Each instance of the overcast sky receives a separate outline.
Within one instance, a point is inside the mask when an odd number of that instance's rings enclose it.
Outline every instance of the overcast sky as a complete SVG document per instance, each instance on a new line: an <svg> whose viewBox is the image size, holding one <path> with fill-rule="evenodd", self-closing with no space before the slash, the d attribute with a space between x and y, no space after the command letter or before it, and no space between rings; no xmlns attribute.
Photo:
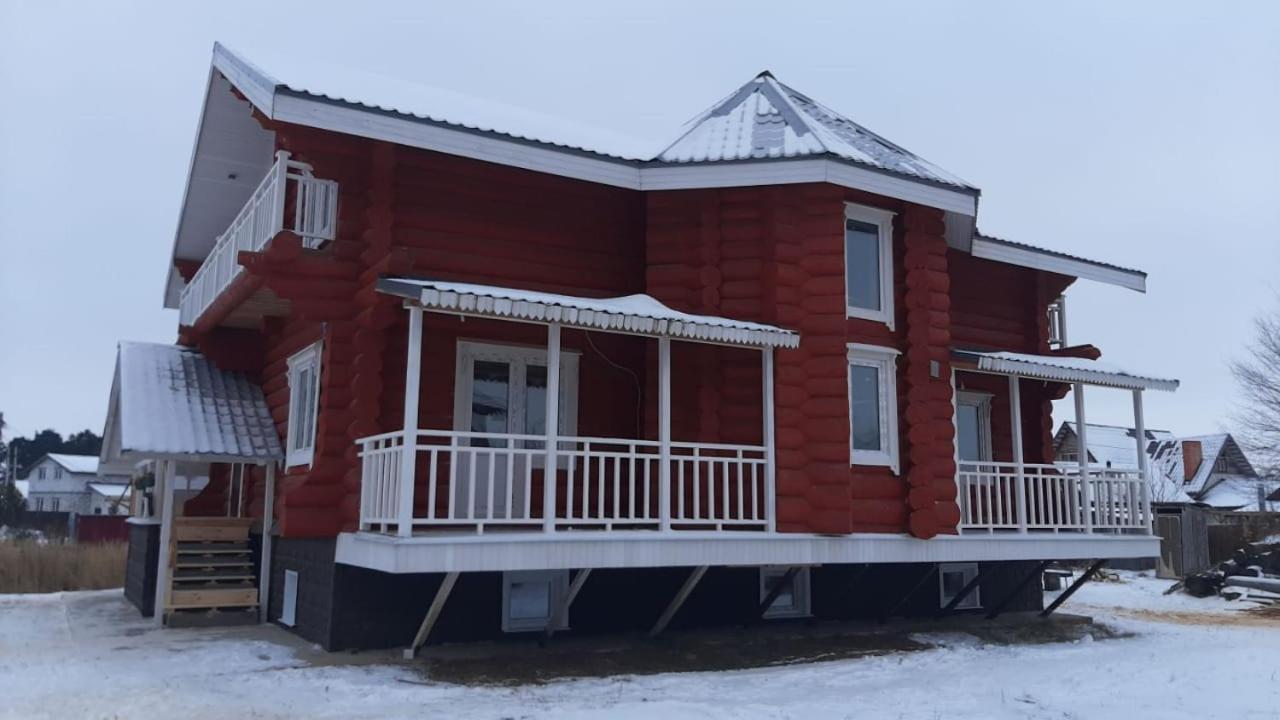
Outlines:
<svg viewBox="0 0 1280 720"><path fill-rule="evenodd" d="M1147 424L1185 434L1228 429L1234 389L1226 363L1248 343L1252 316L1280 302L1280 5L1273 3L869 3L549 2L401 3L349 2L83 3L0 0L0 410L15 431L102 429L117 340L174 341L177 311L161 309L162 289L214 40L245 50L303 44L329 49L333 61L638 135L660 137L763 70L982 188L979 223L984 232L1148 271L1148 295L1080 280L1069 292L1069 339L1098 345L1109 362L1183 380L1177 394L1148 393ZM1088 395L1090 421L1130 423L1129 397L1099 388Z"/></svg>

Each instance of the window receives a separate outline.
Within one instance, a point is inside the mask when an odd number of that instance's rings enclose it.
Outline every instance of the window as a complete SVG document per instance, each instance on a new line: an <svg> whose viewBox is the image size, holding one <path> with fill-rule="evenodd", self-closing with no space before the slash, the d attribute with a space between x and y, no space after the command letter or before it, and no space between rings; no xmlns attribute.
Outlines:
<svg viewBox="0 0 1280 720"><path fill-rule="evenodd" d="M41 498L36 498L35 503L35 511L43 511L44 507L44 497L39 497Z"/></svg>
<svg viewBox="0 0 1280 720"><path fill-rule="evenodd" d="M287 466L310 465L314 456L316 424L318 404L321 346L319 342L293 355L288 361L288 381L290 390L287 445Z"/></svg>
<svg viewBox="0 0 1280 720"><path fill-rule="evenodd" d="M978 576L978 563L952 563L939 565L940 597L940 607L945 607L971 582ZM980 592L980 586L976 588L957 605L955 609L975 609L981 607Z"/></svg>
<svg viewBox="0 0 1280 720"><path fill-rule="evenodd" d="M96 515L101 515L102 513L102 508L100 507L95 507L93 510L93 514Z"/></svg>
<svg viewBox="0 0 1280 720"><path fill-rule="evenodd" d="M545 349L460 341L458 345L457 375L455 381L455 429L489 433L546 434L545 419L547 396L547 365ZM573 435L576 431L579 354L562 350L558 422L560 434ZM503 441L478 438L472 443L485 446ZM537 441L528 441L531 446L542 447Z"/></svg>
<svg viewBox="0 0 1280 720"><path fill-rule="evenodd" d="M568 571L535 571L503 572L502 614L501 623L503 632L537 631L546 629L553 613L568 592Z"/></svg>
<svg viewBox="0 0 1280 720"><path fill-rule="evenodd" d="M38 469L38 479L46 479L47 468L43 466Z"/></svg>
<svg viewBox="0 0 1280 720"><path fill-rule="evenodd" d="M892 248L892 212L848 203L845 210L845 242L846 300L848 317L884 322L891 330L894 326Z"/></svg>
<svg viewBox="0 0 1280 720"><path fill-rule="evenodd" d="M63 476L63 469L60 465L55 465L54 468L53 479L61 479Z"/></svg>
<svg viewBox="0 0 1280 720"><path fill-rule="evenodd" d="M55 512L59 511L60 507L60 497L53 497L51 500L51 511Z"/></svg>
<svg viewBox="0 0 1280 720"><path fill-rule="evenodd" d="M1228 461L1226 457L1221 454L1215 461L1213 467L1213 472L1218 473L1227 473L1230 469Z"/></svg>
<svg viewBox="0 0 1280 720"><path fill-rule="evenodd" d="M899 462L896 381L896 358L899 353L894 348L856 344L848 344L851 464L889 466L896 474Z"/></svg>
<svg viewBox="0 0 1280 720"><path fill-rule="evenodd" d="M958 459L963 462L988 462L992 460L990 421L991 395L985 393L958 391L956 398L956 437Z"/></svg>
<svg viewBox="0 0 1280 720"><path fill-rule="evenodd" d="M798 568L792 579L791 586L782 590L764 612L764 618L783 618L806 617L810 615L810 597L809 568ZM783 580L790 568L783 566L760 568L759 601L763 602L774 587Z"/></svg>

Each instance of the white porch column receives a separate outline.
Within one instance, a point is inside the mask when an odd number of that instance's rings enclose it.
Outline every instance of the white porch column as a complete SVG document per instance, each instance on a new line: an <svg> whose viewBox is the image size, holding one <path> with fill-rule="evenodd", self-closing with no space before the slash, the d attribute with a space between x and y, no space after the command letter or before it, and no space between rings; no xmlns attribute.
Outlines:
<svg viewBox="0 0 1280 720"><path fill-rule="evenodd" d="M409 322L406 363L405 396L402 429L403 441L400 458L400 487L398 507L398 536L403 537L412 537L413 506L415 489L416 453L420 392L421 368L421 354L423 310L416 306L408 306Z"/></svg>
<svg viewBox="0 0 1280 720"><path fill-rule="evenodd" d="M1012 374L1009 378L1009 391L1011 420L1012 452L1015 469L1015 498L1018 528L1020 533L1026 533L1028 528L1026 488L1024 470L1024 457L1020 389L1020 377Z"/></svg>
<svg viewBox="0 0 1280 720"><path fill-rule="evenodd" d="M560 386L561 348L561 325L552 322L548 327L546 404L545 413L545 456L543 486L543 523L545 532L554 532L557 514L556 506L557 456L559 431L558 427Z"/></svg>
<svg viewBox="0 0 1280 720"><path fill-rule="evenodd" d="M1148 533L1153 532L1153 522L1152 501L1146 447L1144 414L1142 390L1137 388L1133 392L1133 401L1135 428L1135 437L1139 475L1140 479L1141 511Z"/></svg>
<svg viewBox="0 0 1280 720"><path fill-rule="evenodd" d="M659 455L659 508L660 530L665 531L670 530L671 523L671 377L670 338L662 335L658 338L659 358L659 410L658 425L660 450Z"/></svg>
<svg viewBox="0 0 1280 720"><path fill-rule="evenodd" d="M176 472L176 462L172 460L160 461L157 471L156 481L162 484L160 488L161 502L161 525L160 529L154 607L155 623L163 627L171 580L171 546L175 499L174 487Z"/></svg>
<svg viewBox="0 0 1280 720"><path fill-rule="evenodd" d="M766 527L767 531L772 532L776 530L776 491L775 440L774 365L773 347L762 348L762 370L763 440L765 461L764 478L765 509L767 522Z"/></svg>
<svg viewBox="0 0 1280 720"><path fill-rule="evenodd" d="M1080 495L1081 501L1080 518L1087 533L1093 531L1092 486L1089 475L1089 458L1083 388L1083 383L1074 383L1073 389L1075 416L1077 427L1078 457L1078 464L1081 487Z"/></svg>
<svg viewBox="0 0 1280 720"><path fill-rule="evenodd" d="M265 623L269 621L268 609L270 596L272 537L272 532L274 524L274 503L276 462L272 461L265 465L264 505L261 548L259 592L259 608L260 622Z"/></svg>

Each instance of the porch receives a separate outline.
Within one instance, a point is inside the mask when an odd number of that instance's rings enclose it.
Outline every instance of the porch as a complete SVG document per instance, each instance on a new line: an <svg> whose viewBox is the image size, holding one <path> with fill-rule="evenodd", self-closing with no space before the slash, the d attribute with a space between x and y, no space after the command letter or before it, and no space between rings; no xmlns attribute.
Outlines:
<svg viewBox="0 0 1280 720"><path fill-rule="evenodd" d="M1152 535L1154 522L1146 463L1146 435L1143 412L1143 392L1148 389L1173 391L1179 382L1142 375L1085 358L1062 356L1038 356L1013 353L956 351L953 378L956 390L957 499L961 509L960 534L1097 533ZM1076 422L1082 429L1086 421L1085 386L1124 390L1132 394L1137 465L1130 467L1091 464L1085 452L1073 463L1053 462L1053 457L1040 457L1038 462L1026 461L1024 384L1037 383L1043 388L1071 386ZM1008 413L1008 436L997 451L992 428L993 399ZM985 391L964 390L964 376L986 379Z"/></svg>
<svg viewBox="0 0 1280 720"><path fill-rule="evenodd" d="M798 345L798 335L776 327L709 316L681 314L644 295L610 299L592 299L477 285L394 278L380 281L380 291L403 297L409 314L403 429L358 439L361 466L360 531L409 538L426 531L440 538L501 531L531 533L651 531L761 532L774 530L773 395L773 349ZM759 443L694 442L672 438L672 343L724 346L759 354ZM656 340L656 437L613 437L576 433L578 356L562 347L562 329ZM423 366L424 320L427 313L545 326L546 349L458 340L453 428L423 428L420 416L424 377L440 370Z"/></svg>

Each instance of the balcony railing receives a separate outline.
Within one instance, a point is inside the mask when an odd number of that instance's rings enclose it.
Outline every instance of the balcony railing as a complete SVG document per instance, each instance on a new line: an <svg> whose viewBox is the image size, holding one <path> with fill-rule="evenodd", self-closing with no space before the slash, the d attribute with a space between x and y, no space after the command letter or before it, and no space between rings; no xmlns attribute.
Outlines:
<svg viewBox="0 0 1280 720"><path fill-rule="evenodd" d="M958 475L958 499L961 511L960 531L1134 531L1150 533L1152 522L1149 493L1140 471L1133 469L1089 468L1083 478L1078 466L993 462L961 462Z"/></svg>
<svg viewBox="0 0 1280 720"><path fill-rule="evenodd" d="M362 462L361 529L386 532L391 528L464 528L482 533L487 527L504 526L544 531L548 497L554 505L555 530L585 529L605 530L642 529L765 530L773 507L772 488L767 487L764 446L674 442L670 444L668 493L661 493L662 451L658 441L589 437L559 437L556 446L556 484L549 497L543 485L546 435L430 430L418 430L415 438L417 488L406 489L401 483L405 433L397 431L358 440Z"/></svg>
<svg viewBox="0 0 1280 720"><path fill-rule="evenodd" d="M338 186L336 182L313 177L311 167L307 164L290 160L287 152L277 152L275 163L227 229L218 239L213 249L180 295L180 325L192 325L243 270L237 259L240 251L259 251L282 230L289 230L300 236L305 247L315 249L335 238ZM291 222L286 225L286 210L292 200Z"/></svg>

